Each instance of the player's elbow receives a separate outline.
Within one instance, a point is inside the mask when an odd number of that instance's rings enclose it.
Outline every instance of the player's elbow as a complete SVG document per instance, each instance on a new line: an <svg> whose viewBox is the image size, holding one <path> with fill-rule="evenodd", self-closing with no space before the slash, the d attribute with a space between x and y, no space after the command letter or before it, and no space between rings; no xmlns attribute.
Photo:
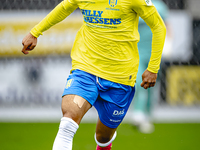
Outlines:
<svg viewBox="0 0 200 150"><path fill-rule="evenodd" d="M160 31L164 34L162 35L166 36L167 29L165 25L166 24L164 24L160 26Z"/></svg>
<svg viewBox="0 0 200 150"><path fill-rule="evenodd" d="M163 33L164 31L166 35L167 29L165 23L163 21L162 29L163 27Z"/></svg>
<svg viewBox="0 0 200 150"><path fill-rule="evenodd" d="M165 24L162 20L159 24L156 24L158 25L154 27L154 32L159 33L163 35L166 35L167 29Z"/></svg>

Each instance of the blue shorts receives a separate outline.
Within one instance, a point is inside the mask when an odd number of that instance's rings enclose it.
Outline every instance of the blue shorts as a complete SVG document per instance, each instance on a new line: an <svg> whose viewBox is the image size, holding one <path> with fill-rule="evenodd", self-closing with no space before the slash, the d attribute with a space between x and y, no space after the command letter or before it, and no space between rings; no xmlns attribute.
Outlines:
<svg viewBox="0 0 200 150"><path fill-rule="evenodd" d="M115 128L119 126L126 114L134 96L135 92L135 87L133 87L113 82L106 80L86 72L77 69L77 70L72 71L72 74L70 74L67 80L65 88L62 96L70 94L78 95L82 97L88 101L91 105L95 107L98 113L100 119L103 124L111 128Z"/></svg>

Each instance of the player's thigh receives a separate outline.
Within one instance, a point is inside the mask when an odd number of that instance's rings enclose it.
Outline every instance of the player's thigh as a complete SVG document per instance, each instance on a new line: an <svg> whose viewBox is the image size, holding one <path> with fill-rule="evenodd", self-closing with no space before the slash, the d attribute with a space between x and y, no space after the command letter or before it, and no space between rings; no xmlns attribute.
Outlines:
<svg viewBox="0 0 200 150"><path fill-rule="evenodd" d="M62 109L63 115L64 117L68 117L72 119L79 124L82 118L85 114L91 107L91 105L88 101L81 97L77 95L65 95L62 100Z"/></svg>
<svg viewBox="0 0 200 150"><path fill-rule="evenodd" d="M96 139L101 143L106 143L111 140L117 128L111 128L105 125L101 122L99 118L98 119L96 127Z"/></svg>

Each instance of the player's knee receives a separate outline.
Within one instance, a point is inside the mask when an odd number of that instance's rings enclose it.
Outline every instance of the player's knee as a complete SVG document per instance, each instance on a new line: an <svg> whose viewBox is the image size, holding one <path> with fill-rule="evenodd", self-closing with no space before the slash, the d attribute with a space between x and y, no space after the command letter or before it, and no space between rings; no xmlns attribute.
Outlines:
<svg viewBox="0 0 200 150"><path fill-rule="evenodd" d="M78 124L80 124L81 119L82 119L78 113L78 112L70 110L71 109L62 109L63 115L63 117L71 118L73 120Z"/></svg>
<svg viewBox="0 0 200 150"><path fill-rule="evenodd" d="M70 118L75 121L75 122L79 124L84 114L85 113L83 109L79 108L79 106L75 103L76 101L74 103L75 97L75 95L66 95L68 96L64 96L62 102L62 112L64 117L66 117Z"/></svg>
<svg viewBox="0 0 200 150"><path fill-rule="evenodd" d="M80 116L79 116L77 111L75 110L72 109L74 108L69 108L68 106L66 107L62 107L63 118L64 117L71 118L73 120L77 123L79 124L81 122L79 120L81 119Z"/></svg>

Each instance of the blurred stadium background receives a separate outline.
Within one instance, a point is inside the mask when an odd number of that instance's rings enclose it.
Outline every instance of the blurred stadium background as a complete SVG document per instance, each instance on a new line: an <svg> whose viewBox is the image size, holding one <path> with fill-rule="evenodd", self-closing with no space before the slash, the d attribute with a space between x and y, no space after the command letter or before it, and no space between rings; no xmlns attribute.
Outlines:
<svg viewBox="0 0 200 150"><path fill-rule="evenodd" d="M71 67L70 51L76 34L83 21L80 11L78 9L62 22L56 25L49 30L44 32L44 36L40 36L36 49L27 56L23 55L21 52L22 47L21 43L24 36L29 32L31 28L49 13L61 0L0 0L0 128L1 126L0 139L3 132L2 131L7 129L13 122L18 123L42 122L49 123L58 123L62 115L60 107L61 103L61 97L65 84L66 79L69 74ZM170 26L171 34L167 38L160 71L158 81L153 94L156 101L152 115L153 122L159 125L169 123L174 124L178 123L180 124L191 123L196 124L195 128L198 133L200 128L200 65L200 0L162 0L169 6L170 13L166 23ZM96 110L92 109L84 116L83 123L95 123L97 119L97 115ZM131 108L123 123L130 123L131 113ZM10 148L2 148L5 150ZM90 150L91 148L85 148Z"/></svg>

